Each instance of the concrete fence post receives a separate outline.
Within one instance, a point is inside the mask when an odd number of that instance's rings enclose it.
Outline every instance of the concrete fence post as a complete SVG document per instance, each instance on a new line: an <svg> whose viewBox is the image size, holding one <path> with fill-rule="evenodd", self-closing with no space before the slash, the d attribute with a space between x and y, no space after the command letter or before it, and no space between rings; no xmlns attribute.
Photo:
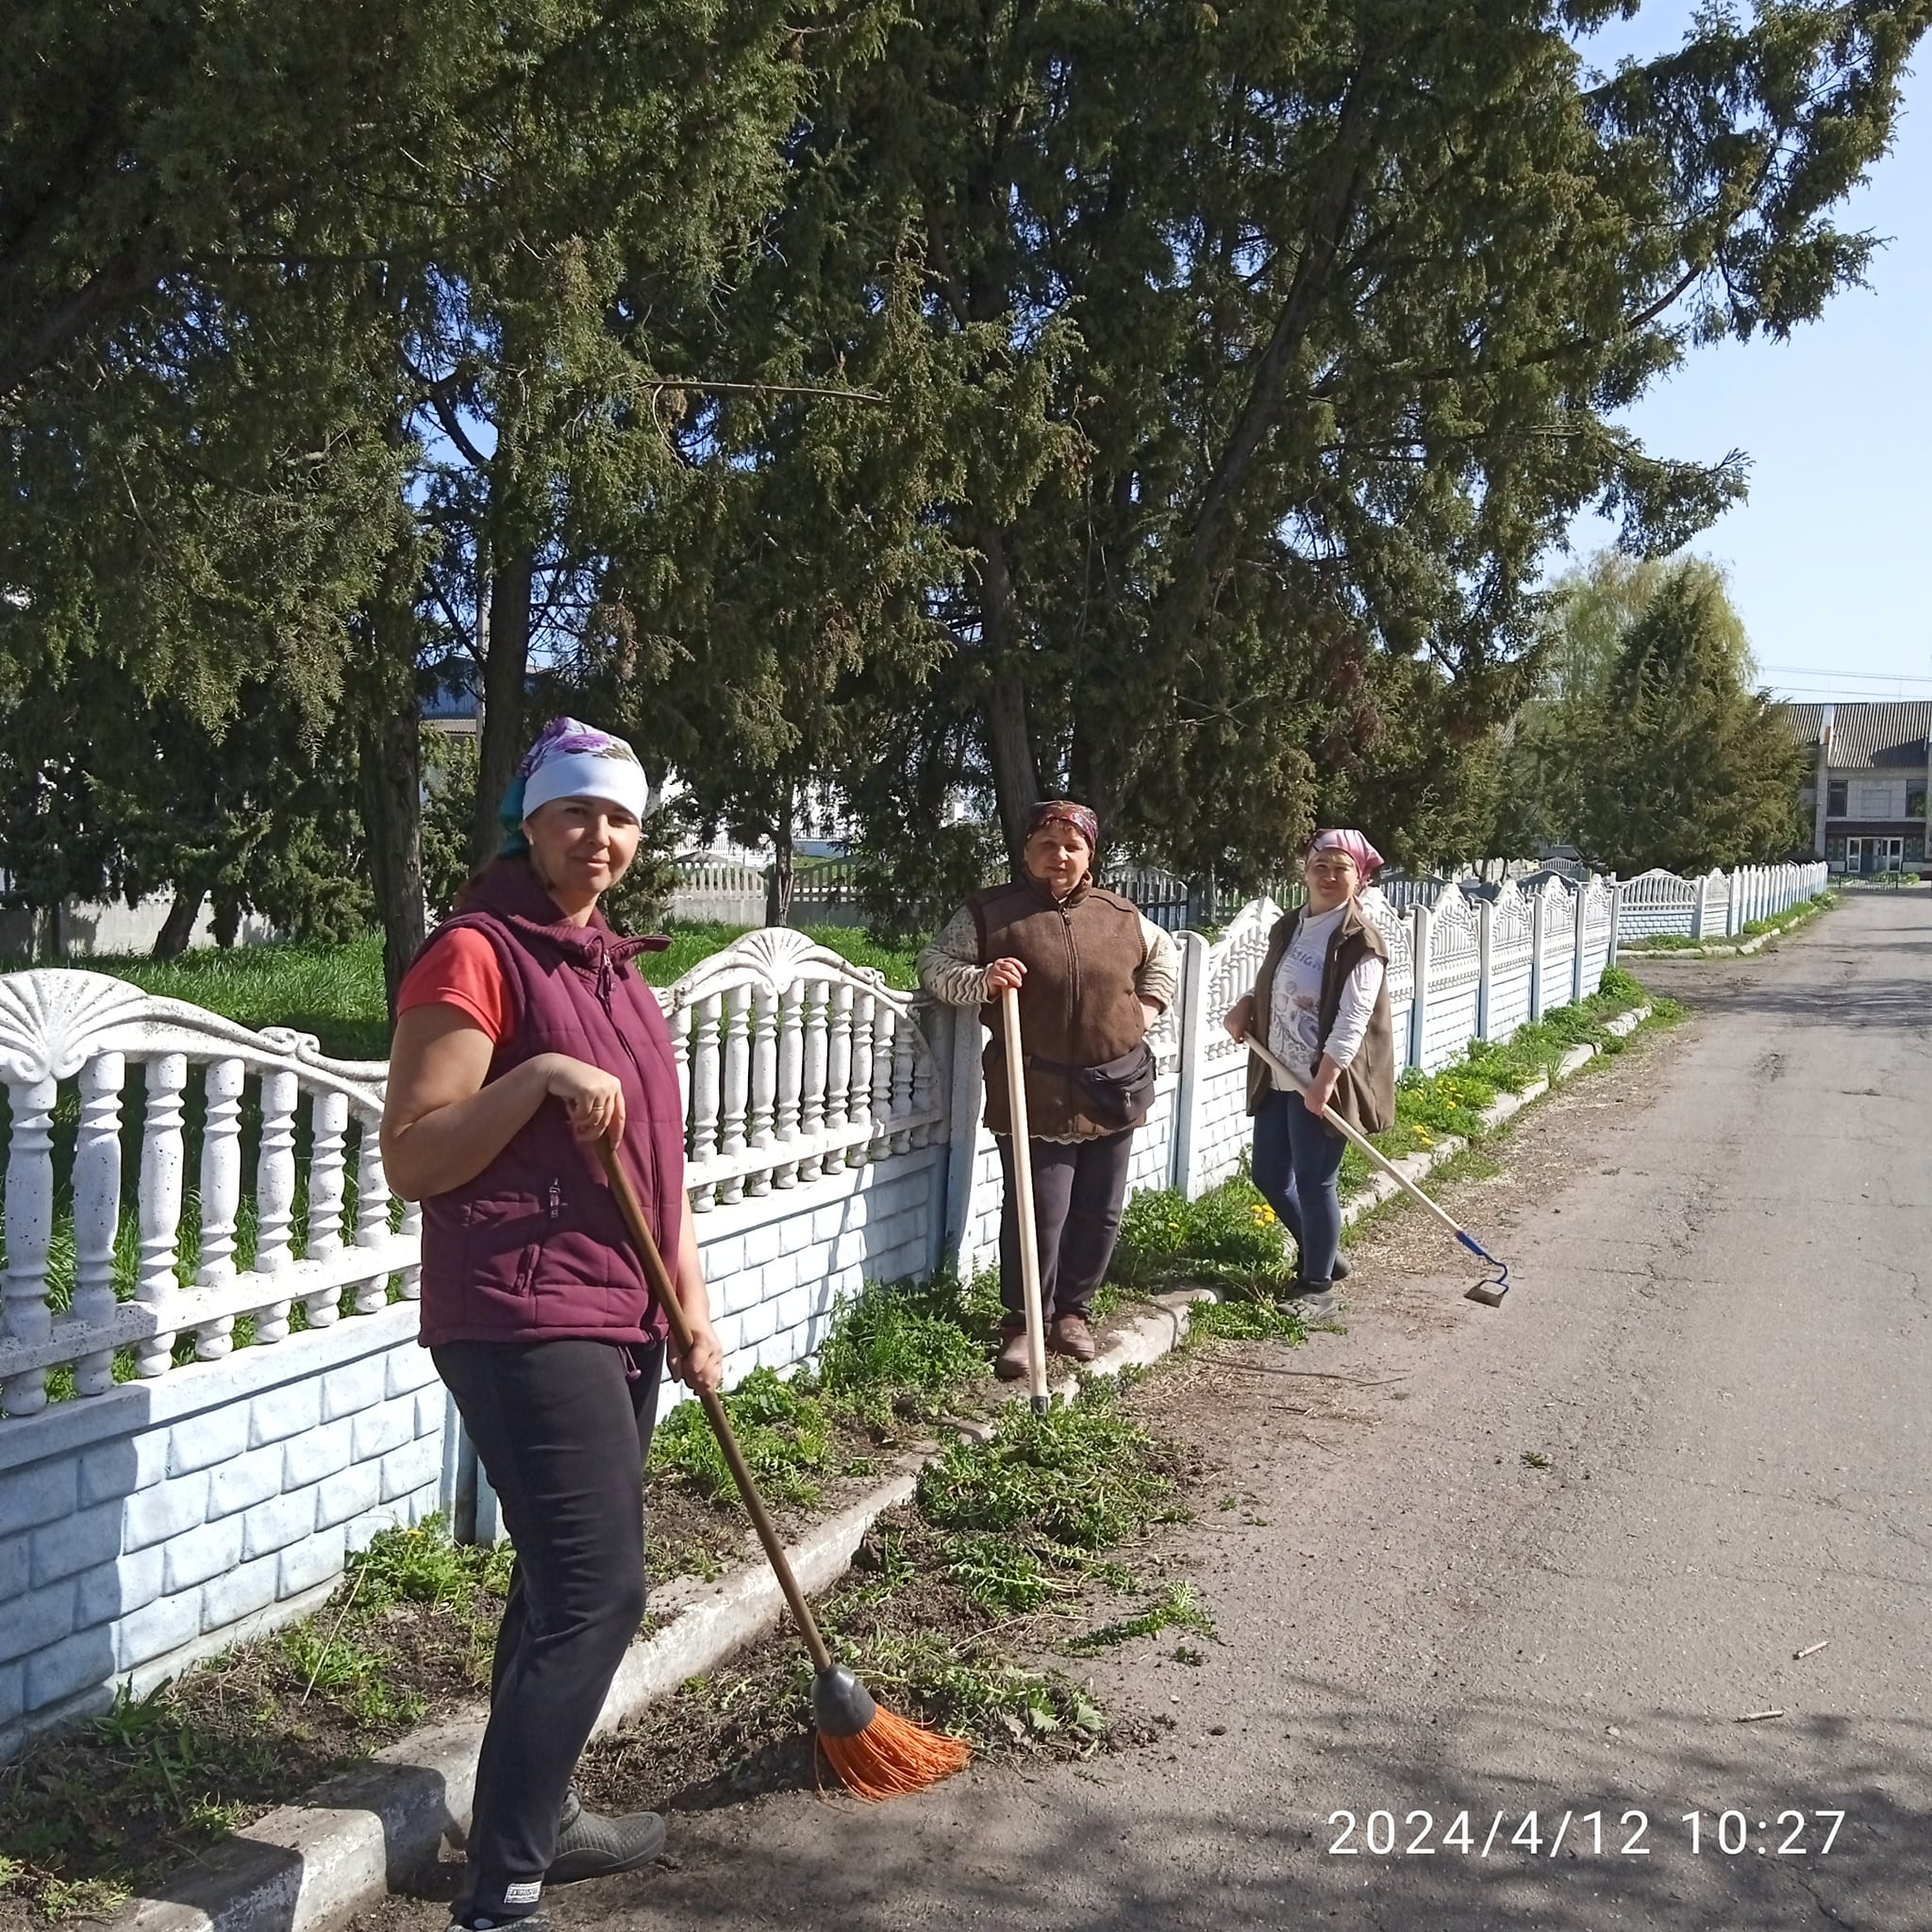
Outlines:
<svg viewBox="0 0 1932 1932"><path fill-rule="evenodd" d="M978 1130L984 1104L984 1079L981 1059L986 1035L976 1007L954 1008L946 1140L943 1257L955 1271L963 1274L963 1244L973 1221L974 1182L976 1177Z"/></svg>
<svg viewBox="0 0 1932 1932"><path fill-rule="evenodd" d="M1570 998L1573 1003L1580 1003L1585 996L1587 912L1591 879L1587 874L1573 895L1574 941L1573 945Z"/></svg>
<svg viewBox="0 0 1932 1932"><path fill-rule="evenodd" d="M1492 903L1485 898L1477 902L1478 947L1478 974L1475 1017L1475 1038L1489 1040L1492 980Z"/></svg>
<svg viewBox="0 0 1932 1932"><path fill-rule="evenodd" d="M1181 971L1175 1007L1179 1047L1179 1077L1175 1094L1170 1185L1191 1200L1198 1191L1196 1178L1200 1093L1212 1019L1208 1012L1209 944L1199 933L1185 931L1178 935Z"/></svg>
<svg viewBox="0 0 1932 1932"><path fill-rule="evenodd" d="M1422 1067L1429 978L1431 913L1426 904L1419 899L1411 909L1413 965L1413 992L1409 1020L1409 1037L1407 1044L1407 1065Z"/></svg>
<svg viewBox="0 0 1932 1932"><path fill-rule="evenodd" d="M1617 963L1624 894L1624 883L1612 873L1607 877L1611 900L1611 913L1606 970Z"/></svg>
<svg viewBox="0 0 1932 1932"><path fill-rule="evenodd" d="M1538 891L1531 896L1531 940L1529 1002L1528 1020L1533 1024L1541 1019L1545 1006L1544 974L1545 892Z"/></svg>

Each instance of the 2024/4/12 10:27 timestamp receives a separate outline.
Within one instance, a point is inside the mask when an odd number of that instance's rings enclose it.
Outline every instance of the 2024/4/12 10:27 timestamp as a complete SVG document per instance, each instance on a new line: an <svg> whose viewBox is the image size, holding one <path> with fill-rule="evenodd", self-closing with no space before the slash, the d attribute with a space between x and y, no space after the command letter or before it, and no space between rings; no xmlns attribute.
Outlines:
<svg viewBox="0 0 1932 1932"><path fill-rule="evenodd" d="M1555 1857L1566 1850L1572 1857L1654 1856L1664 1832L1653 1833L1651 1814L1640 1809L1495 1812L1491 1820L1466 1809L1441 1815L1426 1810L1374 1809L1364 1815L1339 1809L1327 1821L1337 1834L1327 1848L1331 1856L1448 1856ZM1686 1811L1678 1821L1691 1855L1822 1857L1831 1854L1846 1814L1841 1810L1787 1808L1760 1817L1740 1809Z"/></svg>

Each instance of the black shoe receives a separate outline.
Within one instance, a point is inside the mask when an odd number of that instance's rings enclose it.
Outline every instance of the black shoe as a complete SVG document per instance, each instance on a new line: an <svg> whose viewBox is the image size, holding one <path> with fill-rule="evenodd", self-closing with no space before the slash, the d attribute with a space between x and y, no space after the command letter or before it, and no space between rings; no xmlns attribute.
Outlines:
<svg viewBox="0 0 1932 1932"><path fill-rule="evenodd" d="M1295 1314L1306 1324L1311 1325L1336 1319L1339 1312L1331 1283L1311 1284L1298 1281L1290 1292L1278 1303L1284 1311Z"/></svg>
<svg viewBox="0 0 1932 1932"><path fill-rule="evenodd" d="M628 1871L656 1859L663 1851L667 1837L662 1816L649 1812L608 1817L584 1809L574 1790L568 1796L557 1838L554 1857L546 1874L547 1883L571 1883Z"/></svg>

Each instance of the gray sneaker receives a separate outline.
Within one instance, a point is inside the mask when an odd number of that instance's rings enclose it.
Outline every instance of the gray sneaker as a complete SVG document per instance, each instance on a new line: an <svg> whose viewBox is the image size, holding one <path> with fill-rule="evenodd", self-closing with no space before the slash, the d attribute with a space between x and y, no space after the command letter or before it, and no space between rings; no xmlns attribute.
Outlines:
<svg viewBox="0 0 1932 1932"><path fill-rule="evenodd" d="M1284 1299L1282 1306L1298 1316L1305 1324L1312 1325L1335 1320L1339 1311L1332 1287L1328 1284L1313 1285L1298 1284L1291 1294Z"/></svg>
<svg viewBox="0 0 1932 1932"><path fill-rule="evenodd" d="M554 1884L570 1883L627 1871L656 1859L665 1848L666 1833L662 1817L649 1812L608 1817L584 1808L574 1789L567 1797L546 1880Z"/></svg>

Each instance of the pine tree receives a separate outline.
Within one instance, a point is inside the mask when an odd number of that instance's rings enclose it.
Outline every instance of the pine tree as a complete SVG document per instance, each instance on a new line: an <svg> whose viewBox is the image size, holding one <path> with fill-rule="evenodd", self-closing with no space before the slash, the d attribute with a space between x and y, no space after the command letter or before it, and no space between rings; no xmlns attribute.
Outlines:
<svg viewBox="0 0 1932 1932"><path fill-rule="evenodd" d="M1579 844L1592 862L1625 874L1657 867L1690 876L1714 868L1783 859L1800 840L1798 799L1804 758L1766 696L1748 688L1740 674L1730 613L1709 574L1687 565L1671 574L1624 637L1594 724L1577 746Z"/></svg>

